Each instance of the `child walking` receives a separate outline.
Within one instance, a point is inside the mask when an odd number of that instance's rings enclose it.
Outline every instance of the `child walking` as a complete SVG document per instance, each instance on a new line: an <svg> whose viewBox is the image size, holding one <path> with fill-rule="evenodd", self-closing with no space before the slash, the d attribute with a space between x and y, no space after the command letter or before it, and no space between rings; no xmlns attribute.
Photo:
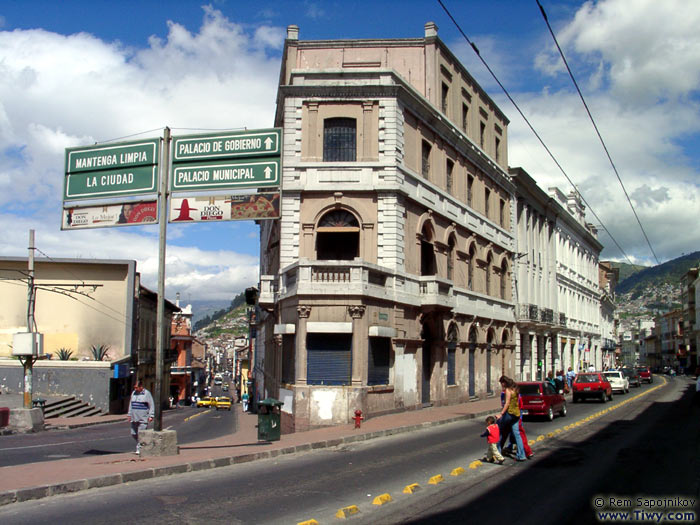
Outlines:
<svg viewBox="0 0 700 525"><path fill-rule="evenodd" d="M480 437L486 437L488 445L487 452L484 460L491 463L495 462L502 465L504 462L504 457L499 453L497 445L500 439L500 432L494 416L488 416L485 421L487 427L485 432Z"/></svg>

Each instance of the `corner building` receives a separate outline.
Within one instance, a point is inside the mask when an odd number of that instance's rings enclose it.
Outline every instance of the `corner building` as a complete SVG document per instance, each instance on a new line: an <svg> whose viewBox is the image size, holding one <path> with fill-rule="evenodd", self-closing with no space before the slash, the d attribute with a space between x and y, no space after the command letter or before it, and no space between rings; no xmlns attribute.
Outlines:
<svg viewBox="0 0 700 525"><path fill-rule="evenodd" d="M276 125L284 130L281 219L261 223L260 314L256 344L255 373L259 397L272 396L283 401L283 430L291 431L350 422L355 410L362 410L364 417L403 410L475 400L499 393L498 377L514 373L514 312L511 269L514 238L511 229L514 187L507 174L507 118L437 36L437 26L428 22L423 38L376 40L300 41L296 25L288 28L278 91Z"/></svg>

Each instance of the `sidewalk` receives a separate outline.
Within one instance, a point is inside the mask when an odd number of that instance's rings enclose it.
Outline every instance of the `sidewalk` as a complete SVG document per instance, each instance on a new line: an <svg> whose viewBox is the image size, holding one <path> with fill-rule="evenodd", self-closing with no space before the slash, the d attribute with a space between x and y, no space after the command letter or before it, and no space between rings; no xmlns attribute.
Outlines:
<svg viewBox="0 0 700 525"><path fill-rule="evenodd" d="M116 454L107 456L75 458L0 468L0 505L36 499L44 497L180 473L209 469L294 453L397 434L495 413L500 407L499 397L456 405L428 408L375 417L362 422L362 429L355 429L353 424L330 427L282 435L279 442L257 442L257 416L241 412L240 405L236 405L239 429L233 435L181 446L178 456L153 457L138 457L131 454ZM79 418L69 418L71 426L93 424L89 421L76 422ZM101 423L105 420L105 416L85 420L98 419ZM51 422L57 426L61 423L56 419ZM113 416L117 421L125 416Z"/></svg>

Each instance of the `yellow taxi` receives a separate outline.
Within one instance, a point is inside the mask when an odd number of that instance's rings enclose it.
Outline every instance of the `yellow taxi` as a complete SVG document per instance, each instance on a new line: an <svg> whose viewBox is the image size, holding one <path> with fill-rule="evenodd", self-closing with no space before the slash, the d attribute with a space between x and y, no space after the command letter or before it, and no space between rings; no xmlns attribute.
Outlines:
<svg viewBox="0 0 700 525"><path fill-rule="evenodd" d="M215 406L216 410L223 409L231 410L232 402L231 398L227 397L217 397L213 406Z"/></svg>
<svg viewBox="0 0 700 525"><path fill-rule="evenodd" d="M212 397L206 396L197 400L196 406L199 407L209 407L216 406L216 399Z"/></svg>

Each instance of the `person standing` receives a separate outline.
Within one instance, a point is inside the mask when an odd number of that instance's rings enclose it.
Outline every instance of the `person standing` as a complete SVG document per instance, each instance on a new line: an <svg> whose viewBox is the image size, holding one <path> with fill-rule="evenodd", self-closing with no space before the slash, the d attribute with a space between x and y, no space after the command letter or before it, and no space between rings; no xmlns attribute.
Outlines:
<svg viewBox="0 0 700 525"><path fill-rule="evenodd" d="M504 444L511 433L514 435L517 449L516 461L526 461L526 457L519 429L520 415L520 410L518 397L519 393L518 387L514 380L503 375L499 380L500 385L505 392L504 405L498 417L499 427L501 431L501 437L499 447L499 451L503 449Z"/></svg>
<svg viewBox="0 0 700 525"><path fill-rule="evenodd" d="M568 385L569 391L573 390L572 389L573 381L576 375L572 368L573 367L569 367L567 372L566 374L566 378Z"/></svg>
<svg viewBox="0 0 700 525"><path fill-rule="evenodd" d="M503 456L499 452L497 446L500 436L500 432L494 416L488 416L485 421L487 427L485 432L480 436L488 438L487 439L488 446L486 455L483 460L491 463L496 462L502 465L505 461Z"/></svg>
<svg viewBox="0 0 700 525"><path fill-rule="evenodd" d="M132 393L129 406L128 417L131 428L131 435L136 442L136 455L140 454L139 433L147 428L148 423L152 422L154 417L154 402L151 393L143 387L143 382L139 380L136 384Z"/></svg>

